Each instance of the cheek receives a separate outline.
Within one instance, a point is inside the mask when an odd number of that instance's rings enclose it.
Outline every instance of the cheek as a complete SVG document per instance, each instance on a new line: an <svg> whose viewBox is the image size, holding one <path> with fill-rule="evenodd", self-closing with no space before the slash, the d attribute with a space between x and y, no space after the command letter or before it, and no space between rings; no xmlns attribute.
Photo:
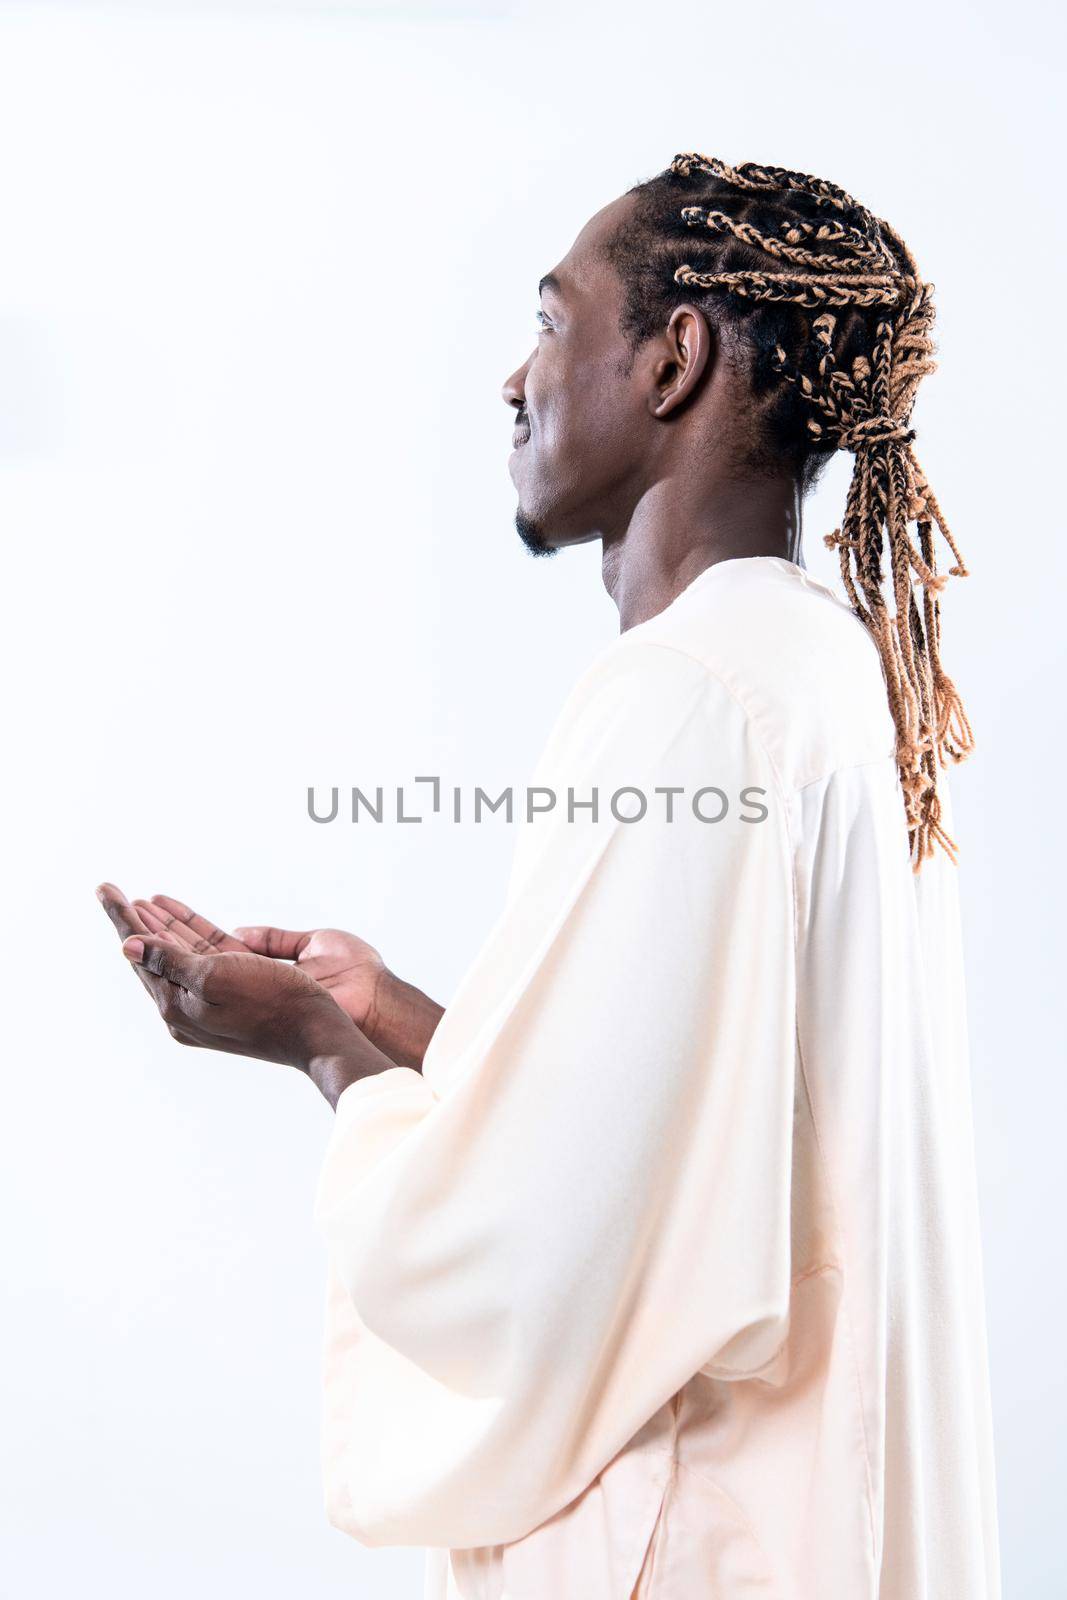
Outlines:
<svg viewBox="0 0 1067 1600"><path fill-rule="evenodd" d="M558 405L559 399L566 389L565 377L555 370L553 361L542 348L530 364L524 385L527 408L539 431Z"/></svg>
<svg viewBox="0 0 1067 1600"><path fill-rule="evenodd" d="M609 441L619 420L618 414L622 397L618 390L618 380L594 361L569 359L556 349L546 349L541 352L528 373L526 392L535 435L545 450L587 453L598 448L598 442Z"/></svg>

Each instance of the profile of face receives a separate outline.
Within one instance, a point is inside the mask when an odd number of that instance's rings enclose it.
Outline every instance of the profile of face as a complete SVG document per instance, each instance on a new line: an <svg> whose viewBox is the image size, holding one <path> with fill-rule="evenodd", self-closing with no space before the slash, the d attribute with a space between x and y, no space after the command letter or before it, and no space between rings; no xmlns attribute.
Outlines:
<svg viewBox="0 0 1067 1600"><path fill-rule="evenodd" d="M516 411L514 445L508 468L518 494L516 528L529 550L542 555L624 529L646 481L656 443L648 362L631 363L630 349L619 324L624 294L623 283L602 248L634 202L625 195L591 217L562 261L542 281L537 346L502 387L503 400Z"/></svg>

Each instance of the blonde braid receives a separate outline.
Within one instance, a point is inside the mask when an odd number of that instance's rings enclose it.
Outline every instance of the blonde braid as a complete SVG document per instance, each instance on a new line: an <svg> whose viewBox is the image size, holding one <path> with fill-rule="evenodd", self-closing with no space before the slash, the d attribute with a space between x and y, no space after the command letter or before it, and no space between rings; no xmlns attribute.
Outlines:
<svg viewBox="0 0 1067 1600"><path fill-rule="evenodd" d="M808 410L807 427L813 447L851 450L856 459L841 526L825 537L826 546L838 549L842 581L854 612L870 631L879 651L896 735L896 755L914 870L940 845L954 861L958 850L943 828L937 785L938 767L964 759L974 747L973 734L959 694L940 661L940 594L950 576L965 577L968 571L913 450L914 430L908 425L919 381L937 366L932 359L933 285L922 282L912 254L898 234L834 184L800 173L746 162L737 167L696 153L676 155L669 171L682 177L702 172L731 187L767 198L804 194L819 207L850 214L853 221L786 219L775 234L714 207L687 205L680 213L687 226L727 235L779 263L782 270L701 271L685 262L674 270L675 283L702 290L723 290L746 301L771 301L819 311L809 325L807 350L793 361L778 342L770 364L785 382L795 385ZM833 346L836 307L883 307L868 357L854 356L849 371L838 365ZM955 565L939 574L934 555L935 526L950 549ZM892 615L884 588L883 551L888 552ZM810 242L843 246L841 253L820 253L809 248Z"/></svg>

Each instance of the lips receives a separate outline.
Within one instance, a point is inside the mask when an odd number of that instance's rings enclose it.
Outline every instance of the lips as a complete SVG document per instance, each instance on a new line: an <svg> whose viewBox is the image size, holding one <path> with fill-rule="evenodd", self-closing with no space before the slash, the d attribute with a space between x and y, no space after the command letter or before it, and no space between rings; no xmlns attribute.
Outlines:
<svg viewBox="0 0 1067 1600"><path fill-rule="evenodd" d="M514 430L512 438L512 443L514 448L518 449L528 441L530 437L530 431L528 430Z"/></svg>

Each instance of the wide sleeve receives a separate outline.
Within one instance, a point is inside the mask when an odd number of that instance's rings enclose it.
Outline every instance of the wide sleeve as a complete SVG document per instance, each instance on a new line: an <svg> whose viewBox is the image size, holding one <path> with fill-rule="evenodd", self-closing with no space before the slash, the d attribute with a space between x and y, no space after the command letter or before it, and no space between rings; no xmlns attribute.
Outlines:
<svg viewBox="0 0 1067 1600"><path fill-rule="evenodd" d="M746 713L705 666L665 646L635 644L610 656L572 693L534 776L557 805L521 832L505 908L442 1018L421 1073L398 1066L342 1092L315 1197L315 1218L328 1243L323 1430L324 1478L328 1519L363 1543L476 1547L523 1537L582 1491L651 1416L701 1367L727 1380L769 1367L788 1330L795 1023L791 860L785 811L772 765ZM598 813L579 807L597 790Z"/></svg>

